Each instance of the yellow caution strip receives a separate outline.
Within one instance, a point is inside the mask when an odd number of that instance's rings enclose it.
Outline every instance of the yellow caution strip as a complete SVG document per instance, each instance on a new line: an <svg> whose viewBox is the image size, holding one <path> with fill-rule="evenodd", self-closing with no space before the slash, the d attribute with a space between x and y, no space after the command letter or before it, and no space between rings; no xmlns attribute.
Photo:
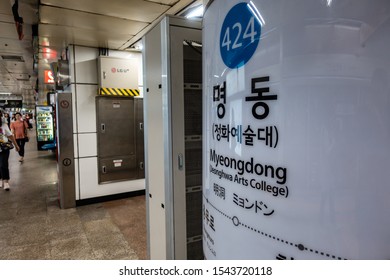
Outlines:
<svg viewBox="0 0 390 280"><path fill-rule="evenodd" d="M125 96L130 97L139 96L139 90L137 89L133 89L115 88L100 88L99 93L100 95L109 96Z"/></svg>

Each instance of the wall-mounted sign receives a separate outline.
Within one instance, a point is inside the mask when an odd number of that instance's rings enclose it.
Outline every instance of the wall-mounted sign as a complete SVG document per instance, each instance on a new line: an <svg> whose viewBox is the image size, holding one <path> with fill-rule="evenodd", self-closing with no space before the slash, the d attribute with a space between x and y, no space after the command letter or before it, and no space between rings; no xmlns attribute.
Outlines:
<svg viewBox="0 0 390 280"><path fill-rule="evenodd" d="M4 108L22 108L23 106L23 100L0 100L0 106Z"/></svg>
<svg viewBox="0 0 390 280"><path fill-rule="evenodd" d="M54 84L55 82L53 74L51 70L44 70L44 83L47 84Z"/></svg>
<svg viewBox="0 0 390 280"><path fill-rule="evenodd" d="M390 12L388 0L336 1L311 0L293 1L274 0L230 1L215 0L208 6L203 19L204 74L204 123L203 242L206 259L390 259L390 253L390 188L387 175L390 168L390 61L387 56L390 43Z"/></svg>

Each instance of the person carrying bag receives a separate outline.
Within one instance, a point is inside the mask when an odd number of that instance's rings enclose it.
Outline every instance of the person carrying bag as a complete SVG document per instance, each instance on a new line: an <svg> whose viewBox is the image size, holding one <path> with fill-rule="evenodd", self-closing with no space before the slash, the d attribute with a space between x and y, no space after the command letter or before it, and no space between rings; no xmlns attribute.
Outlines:
<svg viewBox="0 0 390 280"><path fill-rule="evenodd" d="M0 178L2 181L0 187L1 188L3 187L5 191L9 191L10 188L9 183L10 176L9 169L9 164L8 164L10 152L11 148L12 150L15 146L15 151L19 151L19 147L12 133L9 129L1 114L0 121Z"/></svg>

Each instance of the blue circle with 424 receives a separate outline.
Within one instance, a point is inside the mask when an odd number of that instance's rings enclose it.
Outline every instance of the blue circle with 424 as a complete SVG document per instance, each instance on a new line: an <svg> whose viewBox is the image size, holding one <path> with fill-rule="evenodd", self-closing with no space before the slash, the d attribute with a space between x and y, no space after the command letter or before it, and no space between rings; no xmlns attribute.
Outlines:
<svg viewBox="0 0 390 280"><path fill-rule="evenodd" d="M231 9L227 14L223 23L220 35L220 50L221 56L226 66L230 68L238 68L244 66L251 58L256 50L260 40L261 30L261 21L263 21L262 17L255 5L254 5L252 1L249 3L240 3L231 8Z"/></svg>

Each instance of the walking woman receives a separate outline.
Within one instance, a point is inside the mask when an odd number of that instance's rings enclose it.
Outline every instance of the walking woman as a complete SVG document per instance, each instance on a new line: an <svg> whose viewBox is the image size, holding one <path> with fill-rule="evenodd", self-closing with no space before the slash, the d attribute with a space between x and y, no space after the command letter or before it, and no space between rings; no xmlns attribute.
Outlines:
<svg viewBox="0 0 390 280"><path fill-rule="evenodd" d="M4 187L4 190L9 191L10 186L9 185L10 174L9 173L9 166L8 162L10 153L9 149L0 146L0 178L2 181L0 187ZM12 133L9 129L8 126L3 119L3 117L1 113L0 122L0 143L7 143L10 139L15 147L16 151L19 151L19 147L15 140Z"/></svg>
<svg viewBox="0 0 390 280"><path fill-rule="evenodd" d="M18 111L15 115L16 121L12 122L10 127L16 141L20 149L19 150L19 155L20 157L19 162L23 162L24 160L25 149L24 148L26 140L27 136L28 138L27 131L28 127L27 123L23 120L22 116Z"/></svg>

